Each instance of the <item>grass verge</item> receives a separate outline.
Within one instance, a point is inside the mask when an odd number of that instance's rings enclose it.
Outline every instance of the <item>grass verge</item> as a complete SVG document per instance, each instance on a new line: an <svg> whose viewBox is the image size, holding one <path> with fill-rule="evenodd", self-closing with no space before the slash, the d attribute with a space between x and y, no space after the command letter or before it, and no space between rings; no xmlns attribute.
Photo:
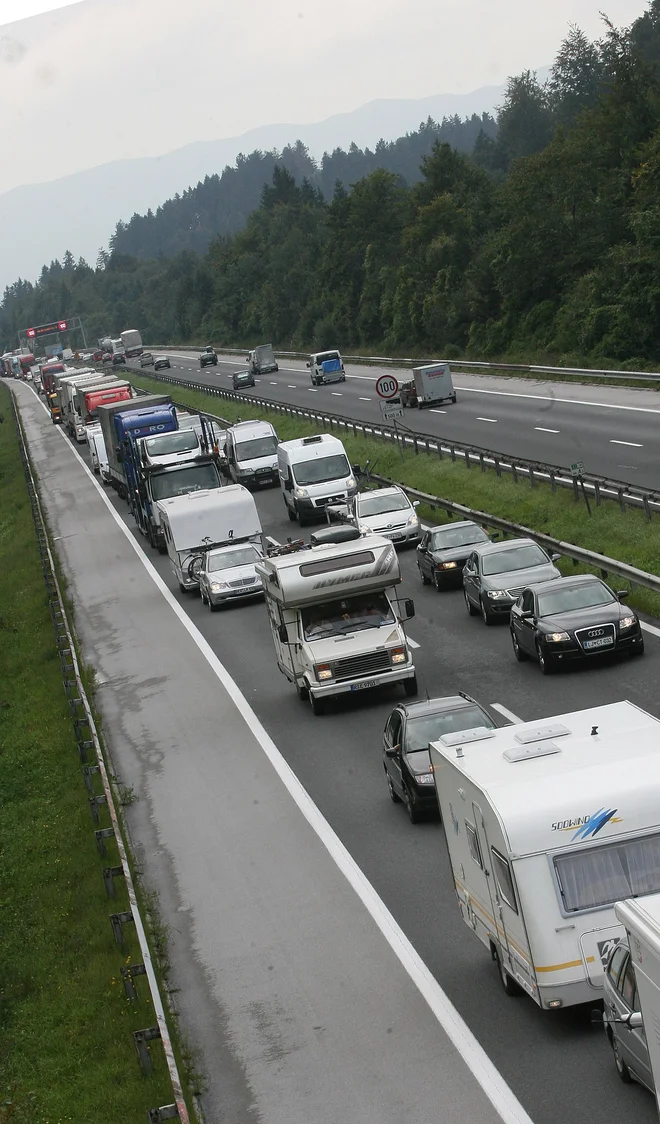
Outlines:
<svg viewBox="0 0 660 1124"><path fill-rule="evenodd" d="M0 566L3 577L0 610L0 840L1 864L0 987L0 1120L20 1124L117 1124L146 1119L148 1109L172 1102L172 1090L160 1045L152 1045L153 1074L145 1078L139 1069L131 1033L156 1022L144 978L138 979L139 1005L126 1000L120 973L123 963L141 961L137 940L129 931L123 952L113 943L109 913L128 909L128 899L121 879L116 879L116 898L107 899L101 872L103 865L116 865L119 859L111 840L104 860L97 852L73 729L65 695L8 390L0 385Z"/></svg>
<svg viewBox="0 0 660 1124"><path fill-rule="evenodd" d="M660 575L660 517L655 517L649 525L640 509L628 509L622 514L616 502L604 501L598 509L592 500L590 519L582 501L576 504L570 490L558 489L554 494L548 484L538 483L533 487L522 477L516 485L510 476L497 477L493 469L482 473L478 467L466 468L465 464L405 449L402 457L395 447L383 441L344 434L342 439L352 462L363 465L370 459L372 470L401 483L506 520L518 523L561 540L625 562L642 570ZM265 416L263 409L179 386L170 386L173 399L198 409L221 415L231 421ZM318 432L318 425L284 415L272 410L268 414L282 440ZM637 587L631 593L631 603L654 616L660 616L660 595ZM131 379L135 384L155 393L161 393L168 387L164 382L131 372ZM569 560L563 560L559 567L566 573L587 572L587 567L576 566ZM435 522L442 522L446 516L436 510L425 514ZM612 579L617 587L624 588L628 584L620 579Z"/></svg>

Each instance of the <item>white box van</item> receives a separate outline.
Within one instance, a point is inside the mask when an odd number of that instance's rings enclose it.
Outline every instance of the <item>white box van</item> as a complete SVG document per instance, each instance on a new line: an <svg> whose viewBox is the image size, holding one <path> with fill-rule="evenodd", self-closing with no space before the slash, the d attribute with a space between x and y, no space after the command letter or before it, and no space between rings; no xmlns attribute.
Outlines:
<svg viewBox="0 0 660 1124"><path fill-rule="evenodd" d="M311 382L313 386L317 386L335 382L344 382L346 378L342 357L336 349L312 354L306 364L310 370Z"/></svg>
<svg viewBox="0 0 660 1124"><path fill-rule="evenodd" d="M278 472L284 500L291 521L299 520L301 527L313 519L323 517L327 505L345 503L357 492L357 484L342 442L337 438L327 433L283 442L278 447Z"/></svg>
<svg viewBox="0 0 660 1124"><path fill-rule="evenodd" d="M430 744L431 762L460 911L466 924L487 948L498 967L507 995L523 989L542 1008L553 1009L602 999L604 968L615 944L626 934L614 910L619 899L660 891L660 722L627 700L543 720L492 730L484 729L446 735Z"/></svg>
<svg viewBox="0 0 660 1124"><path fill-rule="evenodd" d="M247 487L277 484L279 478L277 457L278 439L274 427L268 422L256 420L238 423L227 430L225 448L228 474L235 483L239 483Z"/></svg>
<svg viewBox="0 0 660 1124"><path fill-rule="evenodd" d="M96 422L86 427L86 432L90 455L94 472L100 476L104 483L108 483L110 478L108 460L102 431L100 422Z"/></svg>

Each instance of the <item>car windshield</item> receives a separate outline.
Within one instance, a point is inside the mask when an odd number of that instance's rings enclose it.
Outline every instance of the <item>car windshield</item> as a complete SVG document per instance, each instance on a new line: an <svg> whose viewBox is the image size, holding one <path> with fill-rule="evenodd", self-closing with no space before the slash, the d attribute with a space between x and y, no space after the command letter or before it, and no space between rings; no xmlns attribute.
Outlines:
<svg viewBox="0 0 660 1124"><path fill-rule="evenodd" d="M206 464L172 470L151 477L152 494L154 500L160 500L186 494L190 492L207 489L214 489L220 487L220 480L214 464Z"/></svg>
<svg viewBox="0 0 660 1124"><path fill-rule="evenodd" d="M278 443L277 438L273 435L242 442L236 444L236 457L239 462L243 462L256 459L275 455Z"/></svg>
<svg viewBox="0 0 660 1124"><path fill-rule="evenodd" d="M482 571L484 575L494 575L548 564L549 560L545 553L535 543L499 551L484 556L482 562Z"/></svg>
<svg viewBox="0 0 660 1124"><path fill-rule="evenodd" d="M483 542L489 540L487 535L478 525L467 525L454 527L450 526L434 531L431 536L430 545L430 550L444 550L456 547L466 546L475 543Z"/></svg>
<svg viewBox="0 0 660 1124"><path fill-rule="evenodd" d="M377 492L369 496L361 496L359 500L359 513L361 517L373 516L389 512L409 509L411 505L406 496L401 493L380 495Z"/></svg>
<svg viewBox="0 0 660 1124"><path fill-rule="evenodd" d="M180 452L196 448L198 444L197 436L194 431L179 431L164 435L146 440L145 445L148 456L157 456Z"/></svg>
<svg viewBox="0 0 660 1124"><path fill-rule="evenodd" d="M615 601L613 594L600 580L588 583L540 594L538 598L538 616L543 617L559 613L611 604Z"/></svg>
<svg viewBox="0 0 660 1124"><path fill-rule="evenodd" d="M253 564L262 556L253 545L250 544L227 551L209 552L206 568L208 572L216 572Z"/></svg>
<svg viewBox="0 0 660 1124"><path fill-rule="evenodd" d="M325 457L318 458L293 465L293 472L296 483L300 486L312 485L347 478L350 474L350 468L346 457L344 453Z"/></svg>
<svg viewBox="0 0 660 1124"><path fill-rule="evenodd" d="M439 739L442 735L482 727L493 728L495 724L490 717L477 706L464 706L452 711L444 711L434 714L428 714L409 719L406 726L405 744L404 749L408 753L428 748L429 742Z"/></svg>
<svg viewBox="0 0 660 1124"><path fill-rule="evenodd" d="M237 373L234 377L237 382L248 381L252 379L250 372L245 372Z"/></svg>
<svg viewBox="0 0 660 1124"><path fill-rule="evenodd" d="M302 621L305 640L314 640L395 623L391 605L383 592L365 595L358 595L348 598L316 605L302 610Z"/></svg>

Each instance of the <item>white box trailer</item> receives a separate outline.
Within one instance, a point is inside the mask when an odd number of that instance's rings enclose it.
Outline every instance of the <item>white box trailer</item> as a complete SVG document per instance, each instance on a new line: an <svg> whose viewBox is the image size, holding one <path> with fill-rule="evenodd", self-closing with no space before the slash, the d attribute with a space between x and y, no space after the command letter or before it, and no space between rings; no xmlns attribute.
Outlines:
<svg viewBox="0 0 660 1124"><path fill-rule="evenodd" d="M618 903L615 908L616 916L625 929L633 966L637 993L636 1009L641 1013L642 1025L636 1032L642 1033L648 1053L659 1116L660 1112L660 893L637 899L631 899ZM627 1033L634 1034L636 1029L632 1026ZM617 1033L621 1035L621 1030L617 1027Z"/></svg>
<svg viewBox="0 0 660 1124"><path fill-rule="evenodd" d="M405 404L416 405L421 409L443 402L450 402L455 403L457 399L454 387L449 363L445 361L440 361L436 363L413 369L413 392L411 397L409 390L405 396Z"/></svg>
<svg viewBox="0 0 660 1124"><path fill-rule="evenodd" d="M259 346L249 352L246 361L252 374L257 375L270 372L277 372L279 368L274 352L272 344L268 343Z"/></svg>
<svg viewBox="0 0 660 1124"><path fill-rule="evenodd" d="M613 944L624 934L614 904L625 897L660 890L660 721L626 701L490 731L484 730L446 736L430 745L431 761L459 907L465 922L492 954L508 993L523 989L543 1008L556 1008L600 999L604 968Z"/></svg>
<svg viewBox="0 0 660 1124"><path fill-rule="evenodd" d="M252 542L262 549L262 528L253 495L240 484L213 489L205 489L158 501L160 522L173 572L182 592L198 588L198 577L190 570L194 557L210 550L245 542Z"/></svg>

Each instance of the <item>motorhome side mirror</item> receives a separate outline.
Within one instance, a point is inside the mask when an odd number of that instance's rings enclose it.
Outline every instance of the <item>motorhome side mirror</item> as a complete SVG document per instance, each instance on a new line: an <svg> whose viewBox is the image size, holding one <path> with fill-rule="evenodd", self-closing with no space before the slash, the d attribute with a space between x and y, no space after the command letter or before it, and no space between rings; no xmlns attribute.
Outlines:
<svg viewBox="0 0 660 1124"><path fill-rule="evenodd" d="M288 635L287 626L284 624L280 624L278 627L278 637L282 643L288 643Z"/></svg>
<svg viewBox="0 0 660 1124"><path fill-rule="evenodd" d="M404 607L406 615L406 619L410 619L414 618L415 614L415 610L414 601L409 598L404 600Z"/></svg>
<svg viewBox="0 0 660 1124"><path fill-rule="evenodd" d="M629 590L617 590L617 596L620 601L627 599L629 595Z"/></svg>
<svg viewBox="0 0 660 1124"><path fill-rule="evenodd" d="M385 748L385 756L388 758L394 758L400 754L401 748L399 744L394 746Z"/></svg>

